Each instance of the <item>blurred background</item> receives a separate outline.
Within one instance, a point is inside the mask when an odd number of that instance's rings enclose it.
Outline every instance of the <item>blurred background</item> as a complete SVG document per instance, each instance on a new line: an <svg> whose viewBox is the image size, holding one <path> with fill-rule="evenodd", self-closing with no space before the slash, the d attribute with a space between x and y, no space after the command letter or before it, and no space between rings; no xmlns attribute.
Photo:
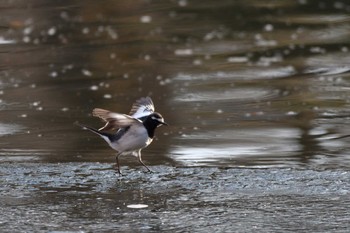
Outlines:
<svg viewBox="0 0 350 233"><path fill-rule="evenodd" d="M91 111L95 106L127 114L133 102L143 96L151 96L158 110L172 126L160 128L157 133L157 140L143 154L148 164L168 164L183 166L349 166L349 140L344 136L350 133L349 99L350 75L349 71L350 5L345 1L315 1L311 0L261 1L257 0L241 1L170 0L164 1L139 0L135 1L105 1L101 4L94 1L19 1L1 1L0 70L0 161L113 161L113 152L103 140L73 125L76 120L98 128L103 123L91 116Z"/></svg>
<svg viewBox="0 0 350 233"><path fill-rule="evenodd" d="M106 0L102 1L80 0L2 0L0 4L0 161L0 232L146 232L248 232L349 232L350 148L350 3L345 0L219 0ZM104 124L90 113L97 107L128 114L134 101L144 96L151 96L157 109L171 126L158 128L155 141L143 151L143 161L155 172L149 175L133 156L120 158L124 176L116 176L113 165L115 152L99 137L74 125L76 121L98 128Z"/></svg>

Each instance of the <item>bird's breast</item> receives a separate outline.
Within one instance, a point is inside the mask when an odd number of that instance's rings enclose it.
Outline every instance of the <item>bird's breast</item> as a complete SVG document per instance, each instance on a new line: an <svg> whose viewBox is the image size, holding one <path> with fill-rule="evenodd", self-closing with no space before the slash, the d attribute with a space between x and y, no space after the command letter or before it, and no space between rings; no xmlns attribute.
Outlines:
<svg viewBox="0 0 350 233"><path fill-rule="evenodd" d="M137 126L131 126L125 134L116 142L111 145L114 149L120 152L129 151L133 151L141 149L148 146L152 141L152 140L148 135L147 131L145 127L136 125Z"/></svg>

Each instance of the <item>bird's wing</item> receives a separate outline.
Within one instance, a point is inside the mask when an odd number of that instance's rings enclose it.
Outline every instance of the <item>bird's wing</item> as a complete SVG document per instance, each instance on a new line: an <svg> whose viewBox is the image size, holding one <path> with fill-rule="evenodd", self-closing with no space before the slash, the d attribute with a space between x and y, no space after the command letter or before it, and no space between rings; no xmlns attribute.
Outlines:
<svg viewBox="0 0 350 233"><path fill-rule="evenodd" d="M154 105L151 98L149 97L143 97L139 99L133 104L129 115L135 118L141 118L147 116L151 114L155 111Z"/></svg>
<svg viewBox="0 0 350 233"><path fill-rule="evenodd" d="M112 112L107 110L96 108L92 111L93 116L98 117L105 121L106 125L99 129L99 131L116 129L123 128L127 127L133 124L141 124L143 123L139 120L125 114L121 114Z"/></svg>

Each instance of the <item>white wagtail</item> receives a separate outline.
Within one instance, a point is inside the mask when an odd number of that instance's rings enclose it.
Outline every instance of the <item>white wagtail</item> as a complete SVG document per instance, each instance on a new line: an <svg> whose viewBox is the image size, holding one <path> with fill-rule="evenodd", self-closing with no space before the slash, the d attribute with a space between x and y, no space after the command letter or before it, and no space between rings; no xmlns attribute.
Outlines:
<svg viewBox="0 0 350 233"><path fill-rule="evenodd" d="M141 158L141 150L149 145L152 141L154 137L154 133L156 128L162 125L168 125L160 114L155 111L154 105L150 97L142 97L133 104L129 115L111 112L100 108L95 108L92 113L93 116L100 118L107 123L98 130L88 126L82 125L78 123L77 124L86 129L102 137L110 146L112 148L117 151L116 159L117 171L121 175L119 161L118 159L121 154L131 154L137 157L140 163L150 172L152 171L144 164ZM116 131L112 133L107 131L112 131Z"/></svg>

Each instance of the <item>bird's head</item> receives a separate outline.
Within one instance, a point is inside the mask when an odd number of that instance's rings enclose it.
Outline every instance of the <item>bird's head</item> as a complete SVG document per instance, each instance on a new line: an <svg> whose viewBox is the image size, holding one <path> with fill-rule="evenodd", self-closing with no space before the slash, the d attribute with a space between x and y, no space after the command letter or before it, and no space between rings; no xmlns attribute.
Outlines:
<svg viewBox="0 0 350 233"><path fill-rule="evenodd" d="M169 125L164 121L164 119L161 114L160 114L156 112L153 113L148 116L148 120L153 124L157 125L155 126L158 127L162 125L167 125L165 126Z"/></svg>

